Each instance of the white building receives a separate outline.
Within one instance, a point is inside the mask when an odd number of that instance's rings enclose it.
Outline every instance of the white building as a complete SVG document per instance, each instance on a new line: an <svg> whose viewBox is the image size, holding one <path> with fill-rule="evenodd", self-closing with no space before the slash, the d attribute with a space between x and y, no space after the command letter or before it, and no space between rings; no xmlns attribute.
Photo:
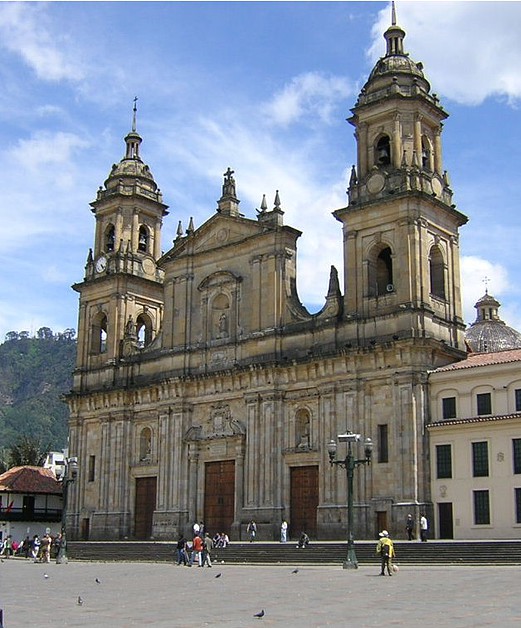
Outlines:
<svg viewBox="0 0 521 628"><path fill-rule="evenodd" d="M21 466L12 468L0 475L0 541L10 533L14 541L22 541L26 536L43 535L49 528L51 535L59 534L61 527L62 503L62 485L58 481L51 470L33 466Z"/></svg>
<svg viewBox="0 0 521 628"><path fill-rule="evenodd" d="M430 373L431 422L428 428L430 439L431 483L435 536L439 538L472 539L503 539L518 538L521 534L521 348L496 352L470 354L467 359L438 369Z"/></svg>

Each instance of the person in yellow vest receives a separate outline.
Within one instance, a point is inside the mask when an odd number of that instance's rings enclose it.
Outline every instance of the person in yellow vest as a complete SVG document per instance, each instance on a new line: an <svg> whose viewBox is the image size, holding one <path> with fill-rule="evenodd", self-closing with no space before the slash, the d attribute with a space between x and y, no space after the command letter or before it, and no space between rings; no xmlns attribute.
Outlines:
<svg viewBox="0 0 521 628"><path fill-rule="evenodd" d="M389 534L387 530L384 530L378 534L380 538L376 548L376 553L381 557L381 571L380 575L384 577L386 568L389 576L392 576L392 560L395 555L393 541L389 538Z"/></svg>

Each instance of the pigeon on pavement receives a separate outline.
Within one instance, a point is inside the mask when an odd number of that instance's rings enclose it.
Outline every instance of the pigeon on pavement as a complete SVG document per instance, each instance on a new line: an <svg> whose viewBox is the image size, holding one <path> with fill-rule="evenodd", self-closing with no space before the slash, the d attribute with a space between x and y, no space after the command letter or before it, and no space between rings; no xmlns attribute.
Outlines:
<svg viewBox="0 0 521 628"><path fill-rule="evenodd" d="M82 604L83 606L83 600L80 595L79 597L78 595L77 604L81 606Z"/></svg>
<svg viewBox="0 0 521 628"><path fill-rule="evenodd" d="M253 616L257 618L262 618L265 614L264 608L263 610L262 610L258 613L257 613Z"/></svg>

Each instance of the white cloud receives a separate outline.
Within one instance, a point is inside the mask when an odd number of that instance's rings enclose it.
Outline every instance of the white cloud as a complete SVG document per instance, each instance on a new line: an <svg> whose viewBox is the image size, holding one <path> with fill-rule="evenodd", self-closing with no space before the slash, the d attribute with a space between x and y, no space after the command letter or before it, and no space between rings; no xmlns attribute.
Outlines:
<svg viewBox="0 0 521 628"><path fill-rule="evenodd" d="M475 105L482 103L487 97L506 98L510 104L514 104L521 99L521 39L518 34L521 21L521 2L460 2L400 2L397 7L397 23L406 30L405 50L410 53L412 59L423 62L429 79L435 91L462 104ZM386 8L380 12L378 21L372 29L373 43L369 51L369 58L374 61L385 53L385 43L381 34L390 25L390 9Z"/></svg>
<svg viewBox="0 0 521 628"><path fill-rule="evenodd" d="M54 81L69 80L78 81L83 78L84 70L83 65L76 54L74 42L63 32L53 32L47 16L45 4L23 3L10 2L0 4L0 45L12 53L20 56L24 61L36 74L41 80Z"/></svg>
<svg viewBox="0 0 521 628"><path fill-rule="evenodd" d="M295 77L265 105L266 116L274 123L282 126L286 126L300 120L306 116L318 117L319 121L325 123L330 123L333 111L339 102L344 104L353 91L346 79L339 77L326 77L316 72L308 72Z"/></svg>
<svg viewBox="0 0 521 628"><path fill-rule="evenodd" d="M504 293L508 293L511 288L507 271L501 264L493 263L485 259L475 256L462 256L461 261L461 276L464 307L464 316L466 324L474 322L476 315L474 304L484 295L486 290L497 299Z"/></svg>
<svg viewBox="0 0 521 628"><path fill-rule="evenodd" d="M36 131L30 139L21 139L16 146L11 149L10 155L19 165L28 170L34 172L40 171L43 166L50 166L56 176L56 166L66 166L72 162L72 158L78 149L86 148L89 143L75 134L64 132L52 133L48 131Z"/></svg>

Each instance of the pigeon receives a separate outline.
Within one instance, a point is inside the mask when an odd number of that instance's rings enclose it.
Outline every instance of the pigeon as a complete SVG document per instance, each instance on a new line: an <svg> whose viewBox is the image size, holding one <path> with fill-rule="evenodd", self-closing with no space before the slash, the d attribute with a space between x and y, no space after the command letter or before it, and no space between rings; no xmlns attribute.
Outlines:
<svg viewBox="0 0 521 628"><path fill-rule="evenodd" d="M83 600L80 595L79 597L78 595L77 604L81 606L82 604L83 606Z"/></svg>
<svg viewBox="0 0 521 628"><path fill-rule="evenodd" d="M297 568L295 569L290 573L295 574L299 572L299 569Z"/></svg>
<svg viewBox="0 0 521 628"><path fill-rule="evenodd" d="M222 573L219 573L215 575L215 578L218 578L222 576Z"/></svg>
<svg viewBox="0 0 521 628"><path fill-rule="evenodd" d="M50 576L46 573L44 573L43 577L46 579L50 578L48 577Z"/></svg>
<svg viewBox="0 0 521 628"><path fill-rule="evenodd" d="M262 610L258 613L255 614L254 617L259 618L260 618L264 617L265 613L264 609Z"/></svg>
<svg viewBox="0 0 521 628"><path fill-rule="evenodd" d="M98 584L101 584L101 582L99 578L95 578L95 582Z"/></svg>

